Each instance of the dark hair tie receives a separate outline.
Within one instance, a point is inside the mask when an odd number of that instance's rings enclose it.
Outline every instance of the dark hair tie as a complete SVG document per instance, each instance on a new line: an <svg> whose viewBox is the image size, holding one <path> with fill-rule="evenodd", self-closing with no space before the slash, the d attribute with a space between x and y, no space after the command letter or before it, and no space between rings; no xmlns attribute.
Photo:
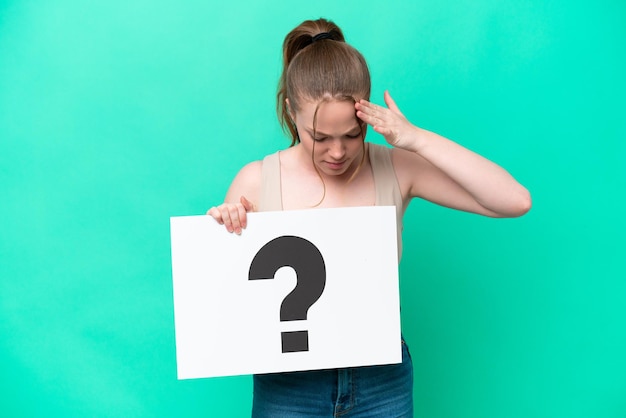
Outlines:
<svg viewBox="0 0 626 418"><path fill-rule="evenodd" d="M317 42L317 41L325 39L329 39L333 40L333 36L331 32L322 32L312 37L312 39L311 43Z"/></svg>

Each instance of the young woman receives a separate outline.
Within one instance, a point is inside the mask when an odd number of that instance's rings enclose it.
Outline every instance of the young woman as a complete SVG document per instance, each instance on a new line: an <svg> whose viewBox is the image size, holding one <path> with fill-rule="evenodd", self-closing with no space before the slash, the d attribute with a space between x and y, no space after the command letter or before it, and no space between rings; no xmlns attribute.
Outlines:
<svg viewBox="0 0 626 418"><path fill-rule="evenodd" d="M207 213L232 232L240 234L247 224L246 212L347 206L396 205L399 247L401 243L402 216L411 199L416 196L447 207L493 217L514 217L523 215L532 207L529 192L501 167L445 138L411 124L403 115L387 91L384 95L385 107L370 103L370 77L366 62L358 51L346 43L341 29L330 21L321 19L302 23L286 36L283 46L284 69L279 84L277 103L280 121L292 137L291 147L244 166L234 179L223 204L211 208ZM254 376L253 417L412 417L412 365L406 344L402 341L403 363L395 365L261 375ZM384 136L390 148L364 142L367 124Z"/></svg>

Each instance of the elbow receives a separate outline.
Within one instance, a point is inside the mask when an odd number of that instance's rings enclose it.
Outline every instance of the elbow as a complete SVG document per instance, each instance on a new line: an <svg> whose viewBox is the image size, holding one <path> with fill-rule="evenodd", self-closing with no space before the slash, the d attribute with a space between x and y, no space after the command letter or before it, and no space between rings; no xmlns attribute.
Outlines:
<svg viewBox="0 0 626 418"><path fill-rule="evenodd" d="M532 206L532 199L530 193L524 188L524 192L520 194L520 195L516 200L513 212L512 213L512 217L518 217L522 216L528 212L529 212Z"/></svg>
<svg viewBox="0 0 626 418"><path fill-rule="evenodd" d="M501 207L500 210L494 210L488 211L487 216L498 218L514 218L523 216L532 208L532 200L529 192L525 188L522 192L514 196L509 197L505 206Z"/></svg>

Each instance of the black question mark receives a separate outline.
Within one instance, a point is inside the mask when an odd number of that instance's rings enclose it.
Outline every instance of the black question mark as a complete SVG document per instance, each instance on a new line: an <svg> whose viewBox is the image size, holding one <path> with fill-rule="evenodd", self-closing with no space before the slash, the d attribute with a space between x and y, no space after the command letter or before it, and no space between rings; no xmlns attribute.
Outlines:
<svg viewBox="0 0 626 418"><path fill-rule="evenodd" d="M281 236L266 243L255 255L249 268L249 280L268 279L273 279L276 271L282 267L289 266L295 270L297 277L297 284L291 293L285 297L281 305L280 314L280 321L306 320L309 308L319 299L325 287L326 281L326 271L324 259L316 246L306 239L295 236ZM308 331L281 332L282 353L308 351Z"/></svg>

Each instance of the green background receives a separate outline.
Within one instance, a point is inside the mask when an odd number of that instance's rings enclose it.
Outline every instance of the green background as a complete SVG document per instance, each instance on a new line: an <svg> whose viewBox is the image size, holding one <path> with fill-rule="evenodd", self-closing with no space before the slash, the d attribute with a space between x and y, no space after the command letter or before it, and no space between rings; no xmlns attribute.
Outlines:
<svg viewBox="0 0 626 418"><path fill-rule="evenodd" d="M168 217L201 213L220 202L239 167L289 144L276 121L274 100L283 36L302 20L324 16L336 21L369 61L373 78L373 100L381 104L383 91L388 88L405 114L418 125L443 134L503 165L532 192L534 208L522 219L494 220L441 208L415 200L406 214L402 265L402 322L415 364L415 416L433 418L502 418L527 417L608 418L626 417L626 291L624 197L625 189L626 6L622 0L576 1L485 0L380 2L372 1L252 2L154 1L0 0L0 416L12 417L248 417L252 398L250 376L177 381ZM371 130L369 141L382 142Z"/></svg>

